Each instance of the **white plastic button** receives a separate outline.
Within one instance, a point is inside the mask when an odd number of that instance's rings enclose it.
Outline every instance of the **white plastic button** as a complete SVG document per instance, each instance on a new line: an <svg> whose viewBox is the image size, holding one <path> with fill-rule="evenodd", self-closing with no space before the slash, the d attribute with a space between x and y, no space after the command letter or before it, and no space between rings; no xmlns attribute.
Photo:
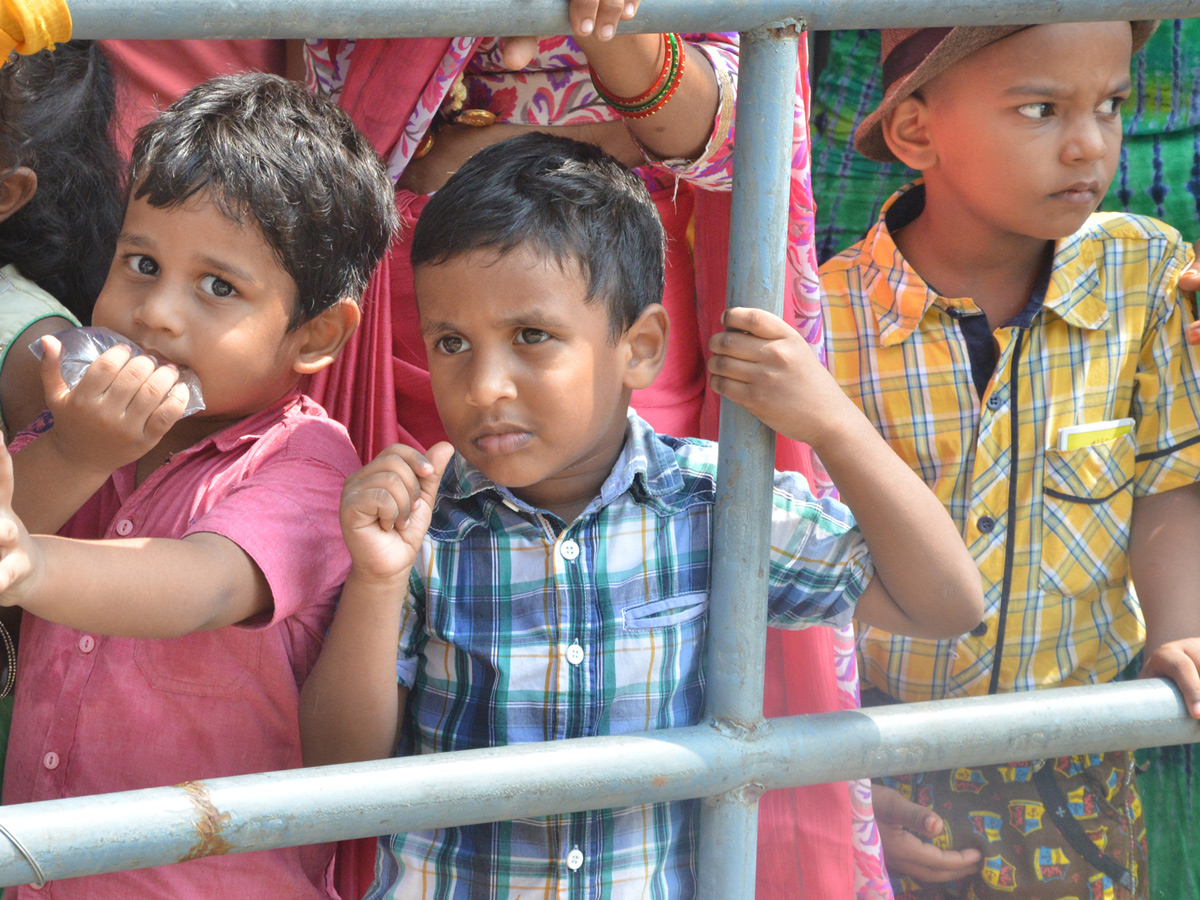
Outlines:
<svg viewBox="0 0 1200 900"><path fill-rule="evenodd" d="M133 524L131 520L127 519L120 519L117 523L115 529L118 535L123 536L129 535L133 530Z"/></svg>
<svg viewBox="0 0 1200 900"><path fill-rule="evenodd" d="M580 550L579 545L574 541L569 539L562 542L559 549L559 552L562 558L569 561L575 560L579 556Z"/></svg>
<svg viewBox="0 0 1200 900"><path fill-rule="evenodd" d="M582 647L577 642L572 644L567 648L566 657L569 663L573 665L577 666L584 660L584 652Z"/></svg>
<svg viewBox="0 0 1200 900"><path fill-rule="evenodd" d="M92 652L95 646L95 640L93 636L89 635L84 635L79 638L78 645L80 651L86 654Z"/></svg>
<svg viewBox="0 0 1200 900"><path fill-rule="evenodd" d="M584 859L583 853L576 847L570 851L567 857L567 865L570 870L577 871L583 865Z"/></svg>
<svg viewBox="0 0 1200 900"><path fill-rule="evenodd" d="M43 763L46 769L53 770L57 768L60 762L60 758L56 752L52 751L46 753L43 759Z"/></svg>

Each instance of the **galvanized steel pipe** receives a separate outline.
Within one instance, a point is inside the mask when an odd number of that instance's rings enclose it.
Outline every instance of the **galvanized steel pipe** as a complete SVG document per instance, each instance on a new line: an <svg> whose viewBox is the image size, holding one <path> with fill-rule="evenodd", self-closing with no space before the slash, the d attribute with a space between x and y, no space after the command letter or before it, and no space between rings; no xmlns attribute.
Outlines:
<svg viewBox="0 0 1200 900"><path fill-rule="evenodd" d="M484 36L502 34L567 34L566 0L523 0L519 3L489 0L359 0L159 0L69 0L77 38L262 38L432 36ZM643 4L635 21L621 27L642 31L746 31L789 18L803 19L812 30L969 24L1000 24L1200 16L1200 0L954 0L905 0L901 2L872 0L655 0Z"/></svg>
<svg viewBox="0 0 1200 900"><path fill-rule="evenodd" d="M766 623L775 435L747 410L723 398L719 434L717 500L714 515L713 559L706 647L706 714L721 727L737 732L753 729L762 721ZM742 33L730 230L727 306L753 307L780 314L783 307L799 34L794 22ZM752 785L739 785L735 792L707 797L702 804L697 891L701 900L754 896L757 835L757 801L761 791Z"/></svg>
<svg viewBox="0 0 1200 900"><path fill-rule="evenodd" d="M743 739L703 726L635 735L588 738L221 779L181 786L0 807L0 824L21 840L51 879L156 865L213 853L238 852L469 823L680 799L734 790L750 781L772 788L886 774L1200 740L1200 725L1188 717L1179 694L1165 681L1155 680L769 720ZM34 875L18 850L0 837L0 885L25 883Z"/></svg>

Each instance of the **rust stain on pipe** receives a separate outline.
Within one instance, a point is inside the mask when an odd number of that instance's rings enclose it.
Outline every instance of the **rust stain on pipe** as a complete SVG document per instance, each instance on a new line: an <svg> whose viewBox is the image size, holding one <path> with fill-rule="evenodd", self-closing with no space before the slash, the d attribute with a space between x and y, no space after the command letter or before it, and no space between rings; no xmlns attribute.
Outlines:
<svg viewBox="0 0 1200 900"><path fill-rule="evenodd" d="M223 826L231 819L230 814L220 812L212 802L208 790L204 784L199 782L186 782L178 786L189 792L189 799L195 808L197 815L195 826L200 836L198 842L178 861L182 862L209 856L223 855L232 851L233 847L222 835Z"/></svg>

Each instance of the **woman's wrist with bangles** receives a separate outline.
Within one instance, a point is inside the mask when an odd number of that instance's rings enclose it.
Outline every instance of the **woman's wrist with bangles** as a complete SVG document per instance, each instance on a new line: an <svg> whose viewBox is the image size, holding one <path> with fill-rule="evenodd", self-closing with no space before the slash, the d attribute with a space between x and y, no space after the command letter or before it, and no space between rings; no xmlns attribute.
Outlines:
<svg viewBox="0 0 1200 900"><path fill-rule="evenodd" d="M672 98L682 81L686 58L685 44L677 33L666 33L662 35L664 62L653 83L642 93L629 97L618 96L604 84L593 67L589 66L592 83L599 97L623 118L634 119L646 118L661 110Z"/></svg>

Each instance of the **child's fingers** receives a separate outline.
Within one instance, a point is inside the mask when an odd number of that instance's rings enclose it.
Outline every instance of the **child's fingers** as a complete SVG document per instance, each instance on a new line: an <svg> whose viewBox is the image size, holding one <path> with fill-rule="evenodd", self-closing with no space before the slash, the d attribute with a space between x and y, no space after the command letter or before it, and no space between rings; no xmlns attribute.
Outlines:
<svg viewBox="0 0 1200 900"><path fill-rule="evenodd" d="M157 442L183 417L190 398L190 391L186 384L177 382L169 388L164 396L159 397L159 401L147 418L143 430L146 437Z"/></svg>
<svg viewBox="0 0 1200 900"><path fill-rule="evenodd" d="M593 36L602 41L611 39L615 35L618 24L626 15L627 0L572 0L569 13L573 32L581 36Z"/></svg>
<svg viewBox="0 0 1200 900"><path fill-rule="evenodd" d="M151 370L143 381L137 385L126 407L127 415L135 419L149 419L164 403L168 402L179 383L179 370L169 365L161 365ZM185 407L188 394L185 386L183 386L183 404Z"/></svg>
<svg viewBox="0 0 1200 900"><path fill-rule="evenodd" d="M795 329L778 316L761 309L742 307L737 307L725 310L721 319L725 330L745 333L768 340L785 338L795 333Z"/></svg>
<svg viewBox="0 0 1200 900"><path fill-rule="evenodd" d="M134 358L132 349L126 345L117 345L104 352L90 364L73 391L79 398L95 398L107 393L125 370L128 363Z"/></svg>
<svg viewBox="0 0 1200 900"><path fill-rule="evenodd" d="M360 511L383 515L379 523L388 531L399 521L402 526L413 506L422 495L421 477L430 477L434 468L419 450L400 444L395 444L386 448L364 468L348 479L344 493L344 504L350 497L357 497ZM375 492L383 490L391 497L391 505Z"/></svg>
<svg viewBox="0 0 1200 900"><path fill-rule="evenodd" d="M65 396L70 390L62 378L61 369L62 345L58 338L51 335L46 335L41 338L42 349L43 353L41 364L41 377L45 396L51 404Z"/></svg>
<svg viewBox="0 0 1200 900"><path fill-rule="evenodd" d="M714 358L718 357L731 360L739 360L755 363L761 360L764 348L764 340L760 337L743 332L726 330L715 333L709 338L709 348Z"/></svg>
<svg viewBox="0 0 1200 900"><path fill-rule="evenodd" d="M527 67L536 55L540 38L536 36L508 36L500 39L502 63L507 71L519 71Z"/></svg>
<svg viewBox="0 0 1200 900"><path fill-rule="evenodd" d="M1166 677L1173 681L1181 694L1187 709L1193 717L1200 718L1200 638L1191 638L1165 644L1154 651L1144 664L1141 673L1141 677Z"/></svg>
<svg viewBox="0 0 1200 900"><path fill-rule="evenodd" d="M1200 321L1193 322L1186 326L1184 334L1186 343L1190 345L1195 345L1200 344ZM1200 280L1200 274L1197 279Z"/></svg>
<svg viewBox="0 0 1200 900"><path fill-rule="evenodd" d="M752 382L760 373L761 360L715 352L709 358L706 364L709 373L726 381L744 384Z"/></svg>

